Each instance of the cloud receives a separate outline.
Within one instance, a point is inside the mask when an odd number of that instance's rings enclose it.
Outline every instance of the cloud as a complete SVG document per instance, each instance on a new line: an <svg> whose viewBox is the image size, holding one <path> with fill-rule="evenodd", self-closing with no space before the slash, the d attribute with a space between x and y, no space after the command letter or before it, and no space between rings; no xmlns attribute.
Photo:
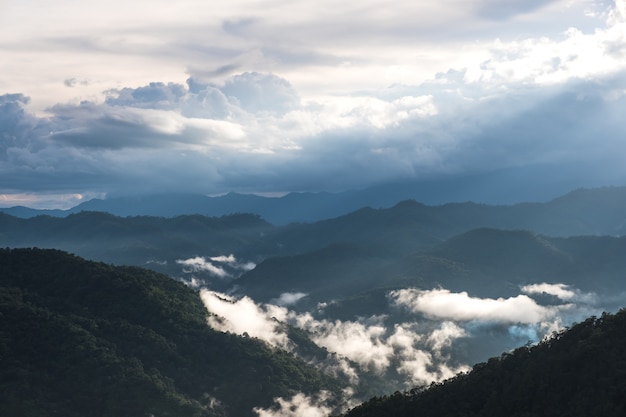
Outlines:
<svg viewBox="0 0 626 417"><path fill-rule="evenodd" d="M311 341L330 352L325 360L305 358L324 372L344 378L357 385L365 374L374 374L388 382L391 389L405 389L452 377L469 369L468 364L484 360L488 357L529 342L535 343L570 324L605 310L596 294L583 292L563 284L539 283L526 286L522 290L531 295L549 293L562 298L552 305L549 299L540 299L542 304L523 293L514 297L496 299L471 297L466 292L454 293L444 289L420 290L410 288L388 292L389 305L402 307L419 316L411 320L404 316L373 316L344 321L327 317L320 318L309 312L297 313L277 304L258 304L248 297L233 297L216 292L201 289L201 297L210 314L209 325L215 329L258 338L272 346L297 353L296 345L288 338L287 324L307 332ZM601 300L606 305L613 304L611 300Z"/></svg>
<svg viewBox="0 0 626 417"><path fill-rule="evenodd" d="M369 370L382 375L389 371L392 367L406 378L406 385L424 384L451 377L467 367L450 364L450 358L445 352L453 340L464 337L465 333L453 323L444 323L433 328L429 326L424 327L411 323L400 323L390 326L384 325L384 317L371 317L360 321L316 320L309 314L295 315L291 313L289 323L310 332L313 342L358 364L362 370Z"/></svg>
<svg viewBox="0 0 626 417"><path fill-rule="evenodd" d="M618 308L609 297L600 297L594 293L586 293L567 285L560 283L555 284L539 283L520 287L524 294L513 297L493 299L487 298L470 297L466 292L454 293L444 289L423 290L413 289L404 289L390 292L388 296L393 305L404 307L410 311L435 322L442 321L441 331L432 331L429 341L440 350L453 352L451 358L463 353L456 350L457 346L449 341L460 337L466 341L465 349L477 349L483 353L491 348L481 344L481 339L493 338L491 344L499 344L501 350L513 348L525 343L535 343L570 324L611 309ZM542 299L534 300L527 295L552 294L557 300ZM490 354L499 354L497 350Z"/></svg>
<svg viewBox="0 0 626 417"><path fill-rule="evenodd" d="M189 273L206 272L213 276L223 279L230 278L235 278L239 276L244 272L249 271L255 268L256 264L252 262L239 262L233 253L227 256L225 255L214 256L209 258L198 256L186 259L182 259L176 260L176 263L183 266L183 272L189 274Z"/></svg>
<svg viewBox="0 0 626 417"><path fill-rule="evenodd" d="M236 263L236 259L234 255L232 254L231 254L227 256L223 255L218 256L210 257L210 260L216 262L232 264Z"/></svg>
<svg viewBox="0 0 626 417"><path fill-rule="evenodd" d="M0 194L0 207L22 206L34 208L49 209L66 209L95 198L103 198L103 194L82 194L70 193L66 194L48 193L43 192L41 193L24 193L26 194L13 193L9 195Z"/></svg>
<svg viewBox="0 0 626 417"><path fill-rule="evenodd" d="M220 267L216 266L209 262L203 257L194 257L189 259L181 260L176 260L176 263L184 266L188 268L183 271L188 273L192 272L205 271L211 274L220 278L226 278L230 276L230 274Z"/></svg>
<svg viewBox="0 0 626 417"><path fill-rule="evenodd" d="M5 94L0 96L0 160L5 159L10 148L30 145L30 136L36 125L37 119L25 111L24 106L29 103L30 99L22 94Z"/></svg>
<svg viewBox="0 0 626 417"><path fill-rule="evenodd" d="M356 188L386 181L456 175L536 164L548 164L562 170L569 165L572 170L583 161L591 170L585 181L600 183L624 171L615 156L620 145L619 115L626 107L626 98L611 92L624 80L616 79L611 88L580 85L569 92L558 92L556 87L508 94L487 99L437 93L426 86L389 92L389 97L337 98L307 105L287 113L262 116L249 113L214 87L207 86L195 93L188 90L181 96L165 84L148 86L135 99L130 91L106 104L85 103L52 107L52 118L40 118L25 112L23 99L4 104L6 110L3 114L5 159L2 168L7 180L31 192L46 181L51 182L59 194L63 191L84 193L108 190L118 193L141 192L151 189L186 191L208 193L228 191L333 190ZM43 166L57 171L59 176L40 177ZM208 99L210 93L221 100L216 104ZM26 176L22 171L26 166L34 168ZM531 108L519 104L534 102Z"/></svg>
<svg viewBox="0 0 626 417"><path fill-rule="evenodd" d="M180 84L171 83L165 84L161 82L151 82L149 85L136 88L124 88L120 90L110 90L107 92L108 96L105 102L109 105L114 106L121 106L143 108L170 110L179 107L179 103L187 93L186 88Z"/></svg>
<svg viewBox="0 0 626 417"><path fill-rule="evenodd" d="M382 324L376 323L377 319L373 318L371 323L349 322L334 321L334 322L314 320L311 315L303 315L296 318L297 327L305 329L313 334L313 340L319 345L348 358L364 366L380 372L386 369L390 363L390 358L393 353L393 347L385 343L384 336L387 330Z"/></svg>
<svg viewBox="0 0 626 417"><path fill-rule="evenodd" d="M485 0L477 2L477 14L482 17L489 19L498 20L507 19L520 14L525 14L541 8L553 3L558 2L558 0L515 0L504 3L494 0Z"/></svg>
<svg viewBox="0 0 626 417"><path fill-rule="evenodd" d="M210 257L210 261L226 264L231 268L235 270L247 272L255 268L256 264L253 262L242 262L238 261L234 254L230 254L227 256L223 255Z"/></svg>
<svg viewBox="0 0 626 417"><path fill-rule="evenodd" d="M546 165L549 178L566 178L574 187L626 182L626 170L620 160L622 115L626 109L626 47L624 1L612 4L553 1L514 2L496 7L492 2L387 5L376 1L366 8L336 4L322 22L318 16L325 4L257 6L243 16L238 1L218 13L195 6L196 14L178 11L163 29L159 13L146 13L147 24L139 31L136 20L126 16L117 36L102 30L111 12L100 9L98 19L73 22L37 20L42 34L68 26L62 35L24 38L21 27L3 27L5 52L18 55L2 62L3 74L18 74L10 62L22 62L19 51L36 51L87 59L78 72L73 60L55 59L56 66L66 62L71 68L52 67L54 81L21 82L10 88L35 97L29 102L22 93L2 96L0 189L6 196L44 191L59 194L128 194L179 191L213 194L227 192L337 191L400 180L461 177L471 174ZM95 69L103 54L118 54L115 65ZM83 30L95 33L86 43ZM555 30L554 16L564 19Z"/></svg>
<svg viewBox="0 0 626 417"><path fill-rule="evenodd" d="M298 393L287 400L282 398L276 398L275 401L276 404L274 408L264 409L255 407L254 412L260 417L324 417L330 415L333 409L328 404L331 398L331 394L326 391L322 391L315 396L307 396L302 393Z"/></svg>
<svg viewBox="0 0 626 417"><path fill-rule="evenodd" d="M522 292L529 294L540 294L544 293L546 294L555 296L560 299L566 301L574 299L576 296L576 292L570 289L569 285L563 284L555 284L541 283L539 284L534 284L526 285L521 287Z"/></svg>
<svg viewBox="0 0 626 417"><path fill-rule="evenodd" d="M209 312L215 314L209 317L209 325L216 330L243 335L244 333L265 341L272 346L290 350L290 343L286 334L281 328L278 321L286 316L286 310L273 306L261 307L248 297L236 299L226 295L204 289L199 294Z"/></svg>
<svg viewBox="0 0 626 417"><path fill-rule="evenodd" d="M315 319L310 313L297 314L283 307L270 304L260 305L248 297L234 298L220 293L202 290L201 297L209 312L215 315L209 318L209 325L218 330L256 337L275 347L292 350L293 346L287 335L286 328L280 323L286 323L306 331L313 342L338 356L317 364L321 369L347 377L349 380L356 381L360 372L369 371L382 375L389 371L391 366L406 377L407 384L426 384L432 381L450 377L467 368L459 365L450 365L450 356L446 352L454 340L465 336L464 331L452 323L444 323L433 328L422 328L415 324L403 323L389 327L384 324L384 317L372 317L358 321L322 320ZM357 364L360 369L355 369L345 359Z"/></svg>
<svg viewBox="0 0 626 417"><path fill-rule="evenodd" d="M228 79L220 89L226 96L234 98L239 106L245 110L254 113L274 113L283 114L287 112L298 108L300 100L297 93L288 81L273 74L253 73L243 73Z"/></svg>
<svg viewBox="0 0 626 417"><path fill-rule="evenodd" d="M195 277L192 276L189 280L183 278L182 281L184 284L193 289L198 289L202 288L204 283L199 280Z"/></svg>
<svg viewBox="0 0 626 417"><path fill-rule="evenodd" d="M406 307L412 312L424 314L431 318L460 321L489 321L507 323L536 323L554 318L560 310L570 308L571 305L545 307L540 305L528 296L524 295L519 295L515 297L494 299L470 297L467 292L453 293L445 289L425 290L405 289L390 292L390 296L395 304Z"/></svg>
<svg viewBox="0 0 626 417"><path fill-rule="evenodd" d="M287 306L292 305L296 303L303 298L307 296L307 294L300 292L295 293L283 293L276 299L271 300L270 302L279 306Z"/></svg>

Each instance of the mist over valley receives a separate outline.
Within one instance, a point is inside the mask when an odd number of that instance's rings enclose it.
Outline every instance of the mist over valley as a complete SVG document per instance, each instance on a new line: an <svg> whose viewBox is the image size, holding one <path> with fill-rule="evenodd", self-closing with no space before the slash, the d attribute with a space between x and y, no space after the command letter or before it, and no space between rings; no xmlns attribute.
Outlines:
<svg viewBox="0 0 626 417"><path fill-rule="evenodd" d="M270 349L282 351L336 381L339 390L299 391L277 397L277 402L251 405L248 412L261 416L297 415L311 409L321 416L344 411L373 396L424 387L471 370L473 365L516 348L533 345L568 326L604 312L618 312L626 300L624 279L626 242L622 232L625 223L626 193L622 187L579 190L546 202L499 206L470 203L454 203L430 207L410 199L381 210L365 207L345 215L314 222L273 225L256 214L232 214L219 217L188 215L169 217L142 216L122 217L102 212L80 212L61 217L42 215L26 218L0 214L0 246L54 248L107 264L133 265L163 273L192 290L207 315L207 329L259 341Z"/></svg>

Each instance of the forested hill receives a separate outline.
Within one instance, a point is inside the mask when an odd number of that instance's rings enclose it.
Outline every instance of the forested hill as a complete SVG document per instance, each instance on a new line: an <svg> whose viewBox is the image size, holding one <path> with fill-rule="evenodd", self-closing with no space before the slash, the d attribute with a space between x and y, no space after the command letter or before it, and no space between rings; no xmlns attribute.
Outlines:
<svg viewBox="0 0 626 417"><path fill-rule="evenodd" d="M626 310L622 309L616 315L606 314L599 318L592 317L531 348L524 347L477 365L467 374L462 374L441 384L434 384L425 390L416 389L410 392L375 398L350 411L345 417L411 416L428 417L442 416L457 417L538 417L581 416L623 417L626 412Z"/></svg>
<svg viewBox="0 0 626 417"><path fill-rule="evenodd" d="M166 276L138 268L118 267L87 261L57 250L23 249L1 249L0 254L0 416L116 416L251 416L255 406L269 407L275 397L291 395L294 389L308 394L322 389L336 391L339 384L284 352L271 349L257 340L217 332L210 329L206 323L207 312L196 292Z"/></svg>

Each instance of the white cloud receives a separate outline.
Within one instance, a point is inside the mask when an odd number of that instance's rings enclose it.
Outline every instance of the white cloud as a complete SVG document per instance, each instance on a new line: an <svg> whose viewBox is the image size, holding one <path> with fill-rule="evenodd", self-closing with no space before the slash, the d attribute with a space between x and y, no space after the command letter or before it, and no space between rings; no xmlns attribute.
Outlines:
<svg viewBox="0 0 626 417"><path fill-rule="evenodd" d="M201 297L208 311L214 315L209 317L209 325L217 330L256 337L275 347L291 350L292 346L285 329L280 323L287 323L308 332L312 341L318 345L339 356L333 360L317 364L322 369L328 372L344 376L356 383L360 371L367 370L382 374L388 371L393 362L397 367L397 371L406 376L408 384L426 384L432 381L450 377L467 368L463 366L453 366L448 363L450 359L445 352L454 340L465 336L464 331L452 323L444 323L433 329L421 328L416 324L407 323L397 324L389 329L384 323L385 317L374 316L360 321L317 320L309 313L298 314L279 306L270 304L260 305L248 297L236 298L204 289L201 293ZM360 369L354 369L345 359L357 364Z"/></svg>
<svg viewBox="0 0 626 417"><path fill-rule="evenodd" d="M384 337L387 329L381 324L377 323L344 322L338 321L333 322L324 320L320 321L316 320L308 313L295 318L297 327L302 328L310 332L315 343L373 370L380 372L384 371L390 364L390 359L393 355L393 347L386 343Z"/></svg>
<svg viewBox="0 0 626 417"><path fill-rule="evenodd" d="M326 391L322 391L315 396L307 396L300 392L288 399L280 398L275 399L276 407L267 409L255 408L254 411L259 417L324 417L330 415L332 408L328 404L332 394Z"/></svg>
<svg viewBox="0 0 626 417"><path fill-rule="evenodd" d="M244 272L249 271L255 268L256 264L252 262L239 262L233 253L229 255L220 255L207 258L206 257L198 256L187 259L182 259L176 260L176 263L184 266L183 273L203 272L207 272L212 275L222 279L229 278L238 277ZM215 263L220 264L222 265L215 265Z"/></svg>
<svg viewBox="0 0 626 417"><path fill-rule="evenodd" d="M208 324L215 329L258 338L277 348L292 350L294 346L287 336L287 324L306 331L313 342L333 353L325 361L313 363L325 372L346 378L356 384L364 371L373 372L385 378L394 372L401 375L405 385L397 388L408 388L448 378L469 369L462 358L466 357L466 349L489 351L489 355L495 355L529 341L534 343L572 323L602 312L597 295L558 284L537 284L526 286L527 293L550 292L568 299L568 304L541 305L526 295L497 299L470 297L466 292L454 293L444 289L428 290L406 289L389 292L389 300L392 305L402 306L417 314L423 315L419 320L396 322L385 316L375 316L348 321L315 318L311 313L297 313L282 306L271 304L258 304L248 297L236 298L206 290L201 290L201 297L211 316ZM475 360L487 359L483 356Z"/></svg>
<svg viewBox="0 0 626 417"><path fill-rule="evenodd" d="M230 276L222 267L216 266L209 262L203 257L194 257L189 259L181 260L176 260L176 263L184 266L188 268L184 271L188 273L192 272L205 271L211 274L220 278L225 278Z"/></svg>
<svg viewBox="0 0 626 417"><path fill-rule="evenodd" d="M467 336L466 331L453 322L444 321L441 324L440 328L436 329L429 335L428 340L435 352L440 352L451 345L454 340L462 337Z"/></svg>
<svg viewBox="0 0 626 417"><path fill-rule="evenodd" d="M465 331L452 322L442 322L439 327L434 329L429 333L410 324L406 323L395 326L393 334L389 337L388 341L394 348L394 357L399 363L397 370L408 378L407 386L423 385L433 381L438 381L452 377L458 373L468 371L469 367L462 365L453 366L449 364L450 358L445 352L455 340L466 336Z"/></svg>
<svg viewBox="0 0 626 417"><path fill-rule="evenodd" d="M296 303L303 298L307 296L307 294L300 292L292 293L283 293L276 299L271 300L270 302L279 306L287 306L292 305Z"/></svg>
<svg viewBox="0 0 626 417"><path fill-rule="evenodd" d="M397 305L403 306L416 313L422 313L429 317L446 320L465 321L477 320L510 323L536 323L551 319L557 315L560 310L570 308L571 305L543 307L526 295L519 295L515 297L494 299L470 297L467 292L453 293L445 289L424 290L412 289L391 291L390 296Z"/></svg>
<svg viewBox="0 0 626 417"><path fill-rule="evenodd" d="M227 263L231 264L236 263L236 259L234 255L235 254L231 254L227 256L223 255L211 257L210 258L211 261L223 263Z"/></svg>
<svg viewBox="0 0 626 417"><path fill-rule="evenodd" d="M216 316L209 316L209 325L214 329L226 332L230 332L241 335L245 333L252 337L258 338L273 346L289 350L289 340L286 334L281 329L277 320L285 317L287 311L271 305L264 309L256 304L252 299L245 297L238 299L222 294L204 289L199 294L209 312Z"/></svg>
<svg viewBox="0 0 626 417"><path fill-rule="evenodd" d="M576 292L570 289L568 285L562 284L555 284L542 283L538 284L534 284L526 285L521 287L522 292L529 294L540 294L544 293L549 295L553 295L557 297L562 300L566 301L571 300L576 297Z"/></svg>
<svg viewBox="0 0 626 417"><path fill-rule="evenodd" d="M195 277L192 276L189 280L183 278L183 283L193 289L198 289L202 287L203 285L203 283Z"/></svg>

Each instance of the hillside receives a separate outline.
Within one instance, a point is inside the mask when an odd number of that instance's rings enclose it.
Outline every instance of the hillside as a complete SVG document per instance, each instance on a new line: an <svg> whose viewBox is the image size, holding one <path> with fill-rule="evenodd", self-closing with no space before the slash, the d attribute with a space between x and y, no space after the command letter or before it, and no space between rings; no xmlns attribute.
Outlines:
<svg viewBox="0 0 626 417"><path fill-rule="evenodd" d="M522 347L486 362L474 366L471 372L459 375L440 384L433 384L425 389L417 388L408 392L374 398L347 413L346 417L410 416L431 417L440 416L461 417L527 417L592 416L615 417L626 415L626 360L623 353L626 348L626 310L620 310L616 315L604 314L601 318L592 317L532 347Z"/></svg>
<svg viewBox="0 0 626 417"><path fill-rule="evenodd" d="M272 348L257 340L214 331L206 324L207 312L197 293L168 277L147 270L130 267L119 267L87 261L57 250L24 249L14 250L2 249L0 256L0 416L58 416L251 416L253 407L270 407L274 398L291 395L295 391L309 393L325 389L333 392L339 390L339 383L298 360L291 354Z"/></svg>
<svg viewBox="0 0 626 417"><path fill-rule="evenodd" d="M283 292L303 292L309 294L310 304L330 298L352 297L356 294L384 288L415 287L425 289L442 287L455 291L469 291L474 295L493 297L512 296L517 294L521 285L540 282L569 284L582 290L603 293L618 293L626 290L623 283L623 272L626 268L626 237L590 236L555 238L519 230L504 230L481 228L457 235L439 244L403 253L398 251L389 253L379 249L378 242L335 244L305 254L271 258L261 263L253 270L245 273L233 282L241 292L260 300L268 301Z"/></svg>

